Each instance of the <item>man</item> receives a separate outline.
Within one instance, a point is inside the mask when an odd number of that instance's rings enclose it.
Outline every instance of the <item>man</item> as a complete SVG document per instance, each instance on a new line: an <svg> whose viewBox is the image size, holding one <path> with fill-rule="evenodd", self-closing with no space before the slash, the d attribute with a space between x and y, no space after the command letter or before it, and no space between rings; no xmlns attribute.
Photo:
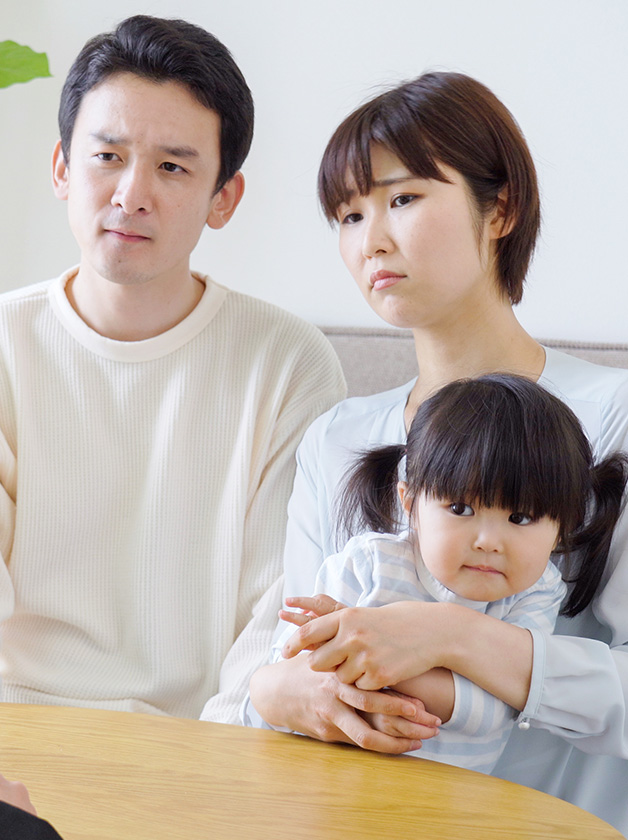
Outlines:
<svg viewBox="0 0 628 840"><path fill-rule="evenodd" d="M217 230L229 221L243 195L241 167L252 138L253 106L250 91L227 49L211 35L190 23L137 16L87 43L72 67L62 93L59 117L61 138L52 155L55 195L68 203L69 222L80 248L80 265L54 280L0 297L0 554L0 607L4 701L72 705L199 717L235 723L251 670L265 661L276 614L286 505L292 483L294 450L310 420L343 396L342 374L333 353L318 331L275 307L236 293L189 269L189 257L205 224Z"/></svg>

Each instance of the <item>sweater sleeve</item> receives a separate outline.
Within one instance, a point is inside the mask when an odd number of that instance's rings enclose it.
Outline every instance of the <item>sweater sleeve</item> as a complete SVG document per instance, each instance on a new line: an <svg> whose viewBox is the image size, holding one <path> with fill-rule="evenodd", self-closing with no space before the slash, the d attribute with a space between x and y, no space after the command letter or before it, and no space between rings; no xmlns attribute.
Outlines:
<svg viewBox="0 0 628 840"><path fill-rule="evenodd" d="M9 575L8 568L14 536L17 486L17 463L16 456L6 437L2 422L0 420L0 623L12 614L14 607L14 591L12 582ZM0 387L0 399L2 399L2 391Z"/></svg>
<svg viewBox="0 0 628 840"><path fill-rule="evenodd" d="M320 335L318 340L304 348L287 381L281 407L273 423L259 480L251 493L243 535L238 610L234 643L224 659L221 670L218 693L208 700L201 715L201 719L229 723L239 723L239 709L246 694L251 674L267 661L278 611L281 606L282 578L282 554L287 516L287 506L294 478L295 451L306 429L317 416L344 397L345 385L339 361L326 341Z"/></svg>

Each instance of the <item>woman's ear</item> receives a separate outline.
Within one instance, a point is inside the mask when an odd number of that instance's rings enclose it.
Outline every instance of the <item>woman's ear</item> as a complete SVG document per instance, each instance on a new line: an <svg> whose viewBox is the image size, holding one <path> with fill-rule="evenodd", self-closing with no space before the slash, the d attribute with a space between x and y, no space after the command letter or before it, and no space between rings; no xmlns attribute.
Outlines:
<svg viewBox="0 0 628 840"><path fill-rule="evenodd" d="M219 229L225 226L234 213L243 195L245 185L244 176L239 170L212 198L210 209L206 222L209 227L215 229Z"/></svg>
<svg viewBox="0 0 628 840"><path fill-rule="evenodd" d="M508 210L509 187L505 186L498 194L495 205L490 218L489 228L490 238L494 240L502 238L510 233L514 228L516 221L516 214L511 213L510 217L507 216Z"/></svg>

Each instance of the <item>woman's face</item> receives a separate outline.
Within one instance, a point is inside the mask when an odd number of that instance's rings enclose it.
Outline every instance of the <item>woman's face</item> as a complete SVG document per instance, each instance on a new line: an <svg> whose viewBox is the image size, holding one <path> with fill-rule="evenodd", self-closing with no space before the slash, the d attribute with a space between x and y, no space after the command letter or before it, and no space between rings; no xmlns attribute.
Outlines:
<svg viewBox="0 0 628 840"><path fill-rule="evenodd" d="M373 188L367 196L361 196L356 192L337 210L340 229L340 251L344 261L370 306L391 325L415 329L459 326L469 319L484 317L491 303L503 305L504 298L495 278L493 263L494 241L497 237L498 221L491 218L481 219L474 205L464 178L455 170L444 165L439 167L449 182L416 178L396 156L380 145L372 148Z"/></svg>

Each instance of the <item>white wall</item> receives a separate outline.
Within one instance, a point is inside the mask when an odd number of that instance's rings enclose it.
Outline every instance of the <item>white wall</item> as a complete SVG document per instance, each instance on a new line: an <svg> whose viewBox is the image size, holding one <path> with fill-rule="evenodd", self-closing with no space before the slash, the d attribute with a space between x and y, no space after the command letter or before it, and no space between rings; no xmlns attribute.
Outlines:
<svg viewBox="0 0 628 840"><path fill-rule="evenodd" d="M0 90L2 200L0 208L0 289L9 289L55 275L79 259L66 223L64 205L52 198L48 162L56 136L56 111L63 78L85 40L134 12L186 18L209 29L229 46L252 88L258 110L254 148L244 168L248 194L231 223L223 232L206 231L193 257L193 266L240 290L268 299L316 323L367 325L379 323L356 290L337 254L336 236L323 221L315 200L316 167L327 139L341 118L382 84L410 78L429 68L464 71L486 83L515 114L529 142L540 173L545 225L519 318L534 336L628 342L628 304L626 250L628 235L628 0L385 0L265 0L109 0L105 5L77 0L13 0L2 7L0 36L48 52L54 78Z"/></svg>

